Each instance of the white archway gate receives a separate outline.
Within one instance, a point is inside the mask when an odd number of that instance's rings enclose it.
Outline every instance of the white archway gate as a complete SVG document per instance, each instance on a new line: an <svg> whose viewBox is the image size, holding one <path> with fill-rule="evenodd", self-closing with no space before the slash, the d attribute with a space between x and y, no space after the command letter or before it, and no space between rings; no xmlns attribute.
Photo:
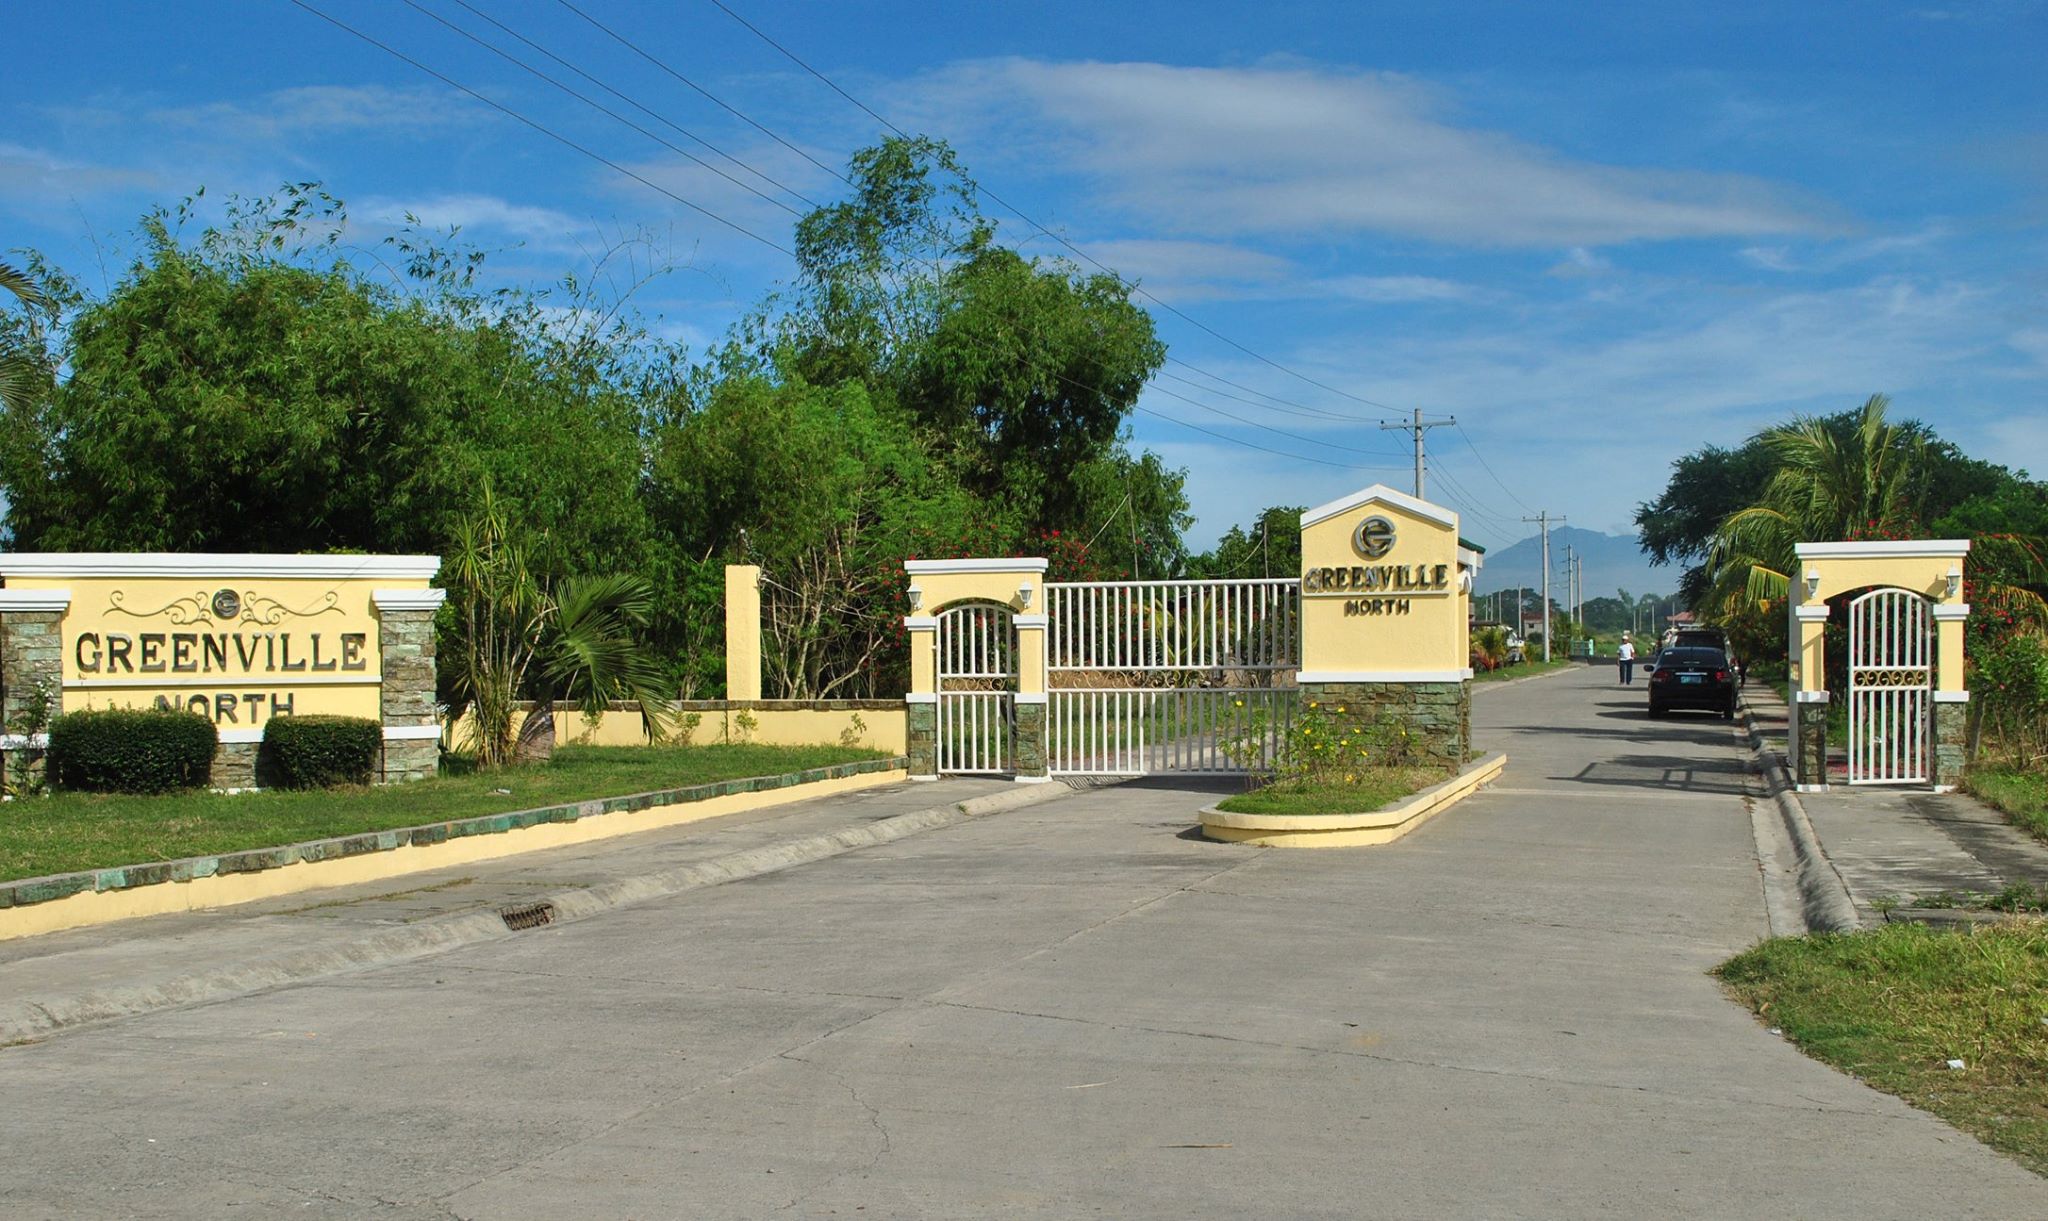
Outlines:
<svg viewBox="0 0 2048 1221"><path fill-rule="evenodd" d="M937 767L940 774L1000 774L1014 770L1015 708L1018 679L1018 654L1014 616L1008 607L984 603L969 603L948 609L937 615Z"/></svg>
<svg viewBox="0 0 2048 1221"><path fill-rule="evenodd" d="M1932 699L1934 661L1928 599L1907 589L1880 588L1855 598L1849 606L1849 783L1854 784L1927 783L1931 777Z"/></svg>
<svg viewBox="0 0 2048 1221"><path fill-rule="evenodd" d="M1229 774L1269 770L1297 707L1301 650L1300 581L1289 578L1264 580L1114 581L1046 584L1046 769L1056 775Z"/></svg>

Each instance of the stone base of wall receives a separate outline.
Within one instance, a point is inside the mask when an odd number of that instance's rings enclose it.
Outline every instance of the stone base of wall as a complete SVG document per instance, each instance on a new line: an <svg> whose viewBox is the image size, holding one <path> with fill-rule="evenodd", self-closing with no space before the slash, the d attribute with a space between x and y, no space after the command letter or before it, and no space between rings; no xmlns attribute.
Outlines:
<svg viewBox="0 0 2048 1221"><path fill-rule="evenodd" d="M1306 683L1299 688L1305 706L1313 702L1317 711L1346 730L1370 740L1384 722L1402 726L1409 730L1405 748L1416 761L1461 769L1468 760L1471 747L1470 723L1471 701L1469 682L1402 683L1398 682L1365 682L1361 683Z"/></svg>
<svg viewBox="0 0 2048 1221"><path fill-rule="evenodd" d="M1968 704L1963 702L1938 702L1933 705L1934 735L1934 768L1932 780L1935 785L1946 787L1960 784L1967 760Z"/></svg>
<svg viewBox="0 0 2048 1221"><path fill-rule="evenodd" d="M217 745L209 780L210 787L221 789L249 789L258 787L257 766L260 743L222 742Z"/></svg>
<svg viewBox="0 0 2048 1221"><path fill-rule="evenodd" d="M936 776L937 705L929 702L912 702L907 705L908 739L907 744L908 774L914 777Z"/></svg>
<svg viewBox="0 0 2048 1221"><path fill-rule="evenodd" d="M1048 775L1046 753L1047 703L1014 703L1014 736L1012 746L1014 772L1018 777L1043 777Z"/></svg>
<svg viewBox="0 0 2048 1221"><path fill-rule="evenodd" d="M1788 744L1793 781L1797 786L1817 786L1827 784L1827 731L1828 703L1824 702L1795 702L1789 708L1789 740Z"/></svg>
<svg viewBox="0 0 2048 1221"><path fill-rule="evenodd" d="M437 739L386 740L383 745L381 766L377 778L380 783L388 784L408 782L432 778L438 774L440 745Z"/></svg>

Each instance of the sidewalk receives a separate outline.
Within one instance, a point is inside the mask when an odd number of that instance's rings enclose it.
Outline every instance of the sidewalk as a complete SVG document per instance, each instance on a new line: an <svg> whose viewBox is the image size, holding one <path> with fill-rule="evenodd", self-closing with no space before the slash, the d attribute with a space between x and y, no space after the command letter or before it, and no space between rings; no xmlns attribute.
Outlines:
<svg viewBox="0 0 2048 1221"><path fill-rule="evenodd" d="M860 790L575 846L545 850L361 885L330 888L213 910L134 919L0 943L0 1046L94 1022L232 997L289 983L423 956L467 944L514 935L500 913L547 902L552 920L564 920L700 886L754 876L992 812L1070 794L1067 784L1022 786L1003 780L958 779Z"/></svg>
<svg viewBox="0 0 2048 1221"><path fill-rule="evenodd" d="M1937 794L1915 788L1857 787L1836 783L1827 792L1796 794L1829 861L1845 883L1862 923L1882 923L1884 900L1904 900L1945 891L1991 893L2015 883L2048 886L2048 847L2007 823L2003 816L1964 793ZM1776 691L1763 683L1750 683L1742 694L1768 747L1784 756L1789 712Z"/></svg>

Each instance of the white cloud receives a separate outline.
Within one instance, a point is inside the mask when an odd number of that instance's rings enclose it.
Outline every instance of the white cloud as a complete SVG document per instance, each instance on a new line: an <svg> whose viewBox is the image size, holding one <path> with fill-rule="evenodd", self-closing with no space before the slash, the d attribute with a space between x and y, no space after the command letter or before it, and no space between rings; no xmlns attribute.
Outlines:
<svg viewBox="0 0 2048 1221"><path fill-rule="evenodd" d="M41 150L0 142L0 195L16 196L49 206L51 202L115 192L156 191L164 187L160 177L147 171L75 162Z"/></svg>
<svg viewBox="0 0 2048 1221"><path fill-rule="evenodd" d="M1405 303L1438 302L1470 299L1475 293L1470 286L1439 278L1413 275L1389 276L1365 276L1356 275L1329 278L1318 282L1317 287L1336 297L1375 303Z"/></svg>
<svg viewBox="0 0 2048 1221"><path fill-rule="evenodd" d="M514 203L494 196L475 194L448 194L411 199L372 197L350 206L354 220L373 226L395 230L405 225L408 213L427 230L444 230L460 226L468 237L493 236L509 238L540 250L578 251L586 244L578 241L579 236L595 239L599 233L596 221L576 218L557 210Z"/></svg>
<svg viewBox="0 0 2048 1221"><path fill-rule="evenodd" d="M370 130L388 133L422 133L484 121L489 112L454 91L429 86L317 85L280 89L249 102L217 102L152 110L146 117L160 124L207 133L209 137L236 140L269 140Z"/></svg>
<svg viewBox="0 0 2048 1221"><path fill-rule="evenodd" d="M1219 235L1372 232L1479 246L1591 246L1641 240L1826 232L1820 209L1767 182L1747 176L1619 167L1574 160L1509 135L1454 123L1437 95L1405 77L1294 67L1214 69L1143 63L1059 63L1012 59L961 64L918 82L903 106L952 130L976 115L994 140L1090 174L1126 211L1185 232Z"/></svg>

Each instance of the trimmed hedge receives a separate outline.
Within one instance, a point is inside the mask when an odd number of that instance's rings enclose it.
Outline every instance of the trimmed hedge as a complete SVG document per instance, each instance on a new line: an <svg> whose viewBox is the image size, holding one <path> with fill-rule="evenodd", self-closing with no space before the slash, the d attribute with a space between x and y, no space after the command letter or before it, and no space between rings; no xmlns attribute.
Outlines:
<svg viewBox="0 0 2048 1221"><path fill-rule="evenodd" d="M84 791L150 794L206 786L218 741L215 725L205 716L186 711L134 709L83 710L59 716L51 723L46 764L49 777L57 787Z"/></svg>
<svg viewBox="0 0 2048 1221"><path fill-rule="evenodd" d="M283 788L300 789L369 783L382 740L382 723L371 719L331 715L275 716L266 722L258 763L266 782Z"/></svg>

